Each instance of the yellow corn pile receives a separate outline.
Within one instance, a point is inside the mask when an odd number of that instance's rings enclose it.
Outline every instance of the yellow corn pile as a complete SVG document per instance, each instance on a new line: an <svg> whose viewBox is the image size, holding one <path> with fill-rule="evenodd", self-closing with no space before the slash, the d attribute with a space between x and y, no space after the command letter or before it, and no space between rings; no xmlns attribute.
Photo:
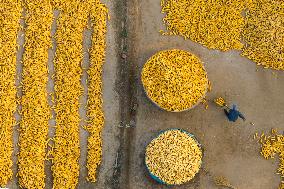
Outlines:
<svg viewBox="0 0 284 189"><path fill-rule="evenodd" d="M146 149L146 157L145 161L150 173L157 177L167 184L173 185L182 184L193 179L195 175L199 170L201 166L202 160L202 151L197 142L191 137L186 133L179 130L170 130L163 133L153 140L151 142Z"/></svg>
<svg viewBox="0 0 284 189"><path fill-rule="evenodd" d="M55 106L56 118L56 128L54 142L55 143L53 155L54 156L52 169L54 180L53 187L59 189L68 188L75 188L78 182L79 170L80 145L79 142L79 124L80 120L79 111L79 98L82 94L82 89L80 81L82 73L81 65L83 56L82 51L83 53L83 30L87 27L88 13L89 13L87 3L80 0L65 0L63 1L55 1L54 8L61 10L60 15L57 21L57 28L56 37L57 45L56 54L54 62L56 75L55 80L56 108Z"/></svg>
<svg viewBox="0 0 284 189"><path fill-rule="evenodd" d="M93 26L94 32L92 38L92 47L90 53L90 67L88 71L89 78L88 89L88 109L87 113L89 118L89 123L86 128L90 134L88 141L88 154L87 158L88 178L89 181L94 182L96 181L96 171L101 161L102 153L102 142L101 135L104 123L104 117L102 107L102 67L105 61L105 53L106 43L105 39L106 35L106 24L108 11L106 7L97 0L92 7L91 14L92 28Z"/></svg>
<svg viewBox="0 0 284 189"><path fill-rule="evenodd" d="M214 99L214 101L217 105L222 106L222 107L226 105L226 103L224 99L225 98L220 97L216 99Z"/></svg>
<svg viewBox="0 0 284 189"><path fill-rule="evenodd" d="M242 55L247 57L255 62L259 65L265 66L263 67L268 68L272 68L278 70L284 70L284 11L284 1L280 0L254 0L249 4L248 11L246 18L246 27L244 28L243 35L244 40L247 44L243 49Z"/></svg>
<svg viewBox="0 0 284 189"><path fill-rule="evenodd" d="M206 94L208 87L208 81L207 74L199 58L192 54L188 52L181 50L173 49L175 50L171 50L161 51L156 54L150 58L144 66L142 72L142 82L144 86L146 93L151 100L159 106L164 109L168 111L182 111L191 108L204 98Z"/></svg>
<svg viewBox="0 0 284 189"><path fill-rule="evenodd" d="M272 130L272 135L266 135L263 133L262 135L258 137L256 133L255 138L258 138L259 142L262 146L260 154L261 152L261 154L265 159L274 158L277 153L280 161L278 170L278 174L280 174L283 179L284 177L284 135L277 134L277 131L273 129ZM282 181L279 187L279 189L283 189L284 187L284 181Z"/></svg>
<svg viewBox="0 0 284 189"><path fill-rule="evenodd" d="M18 157L19 173L18 171L19 183L22 188L35 188L39 189L45 187L45 177L44 166L46 142L48 131L48 121L51 117L50 108L47 101L47 92L48 70L47 66L48 58L48 50L51 46L51 37L50 35L52 19L53 15L50 0L40 0L36 2L33 0L24 0L24 7L26 10L26 21L27 27L25 31L25 48L23 64L23 95L21 103L22 105L22 119L20 125L19 145L20 151Z"/></svg>
<svg viewBox="0 0 284 189"><path fill-rule="evenodd" d="M244 26L244 19L242 16L242 12L245 7L245 1L243 0L194 0L161 0L162 13L166 13L165 19L163 19L168 31L168 32L162 34L177 35L181 35L186 39L190 39L195 42L197 42L211 49L218 49L224 51L232 49L241 49L243 46L241 42L241 31Z"/></svg>
<svg viewBox="0 0 284 189"><path fill-rule="evenodd" d="M17 35L20 28L20 24L19 22L21 15L22 9L20 0L0 0L0 28L0 86L0 124L1 122L0 131L1 134L0 139L0 187L4 187L7 183L12 177L13 173L11 168L13 163L11 159L13 148L13 144L12 140L13 134L13 126L15 125L15 121L14 114L16 110L16 92L17 92L15 84L16 70L16 61L17 39Z"/></svg>

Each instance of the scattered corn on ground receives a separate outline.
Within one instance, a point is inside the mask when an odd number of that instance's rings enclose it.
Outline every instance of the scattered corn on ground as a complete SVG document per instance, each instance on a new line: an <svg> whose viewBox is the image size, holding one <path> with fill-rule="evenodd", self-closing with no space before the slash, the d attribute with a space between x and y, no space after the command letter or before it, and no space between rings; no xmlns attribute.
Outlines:
<svg viewBox="0 0 284 189"><path fill-rule="evenodd" d="M182 184L194 178L194 177L201 167L202 151L195 139L188 135L189 134L179 130L169 130L161 134L156 138L147 146L146 150L146 154L145 161L150 173L157 177L167 184L174 185Z"/></svg>
<svg viewBox="0 0 284 189"><path fill-rule="evenodd" d="M47 66L48 58L48 50L51 46L51 37L50 35L52 19L53 15L50 0L42 0L35 2L32 0L24 0L24 7L26 11L26 16L25 20L27 25L25 32L25 49L23 63L23 79L22 83L23 87L23 94L21 102L22 106L22 119L20 124L19 145L20 151L18 157L18 163L19 169L18 174L20 187L25 188L35 188L39 189L45 187L45 179L44 164L46 152L46 142L48 131L48 122L51 117L50 108L47 101L47 92L48 70Z"/></svg>
<svg viewBox="0 0 284 189"><path fill-rule="evenodd" d="M214 102L218 105L222 107L226 105L226 103L223 97L219 97L215 99L214 98Z"/></svg>
<svg viewBox="0 0 284 189"><path fill-rule="evenodd" d="M217 186L225 187L233 189L238 189L232 185L229 181L228 179L223 176L218 176L220 177L216 177L215 176L214 181Z"/></svg>
<svg viewBox="0 0 284 189"><path fill-rule="evenodd" d="M245 21L246 25L243 32L243 37L246 44L243 50L242 55L247 57L255 62L259 65L261 65L267 68L272 68L278 70L284 70L284 5L284 1L280 0L253 0L249 5L248 10Z"/></svg>
<svg viewBox="0 0 284 189"><path fill-rule="evenodd" d="M20 20L22 9L20 0L0 0L0 28L0 72L0 121L1 125L0 130L1 135L0 140L0 187L4 187L7 183L12 177L13 173L11 168L13 163L11 159L12 154L13 150L13 144L12 140L13 134L13 129L15 122L14 114L16 110L17 103L16 102L16 92L17 92L15 84L16 70L16 61L17 41L17 37L20 26L19 20Z"/></svg>
<svg viewBox="0 0 284 189"><path fill-rule="evenodd" d="M241 32L244 25L244 19L241 12L245 9L245 1L241 0L201 0L161 0L162 13L166 14L163 20L167 28L168 32L162 33L165 35L181 35L186 39L190 39L195 42L197 42L211 49L218 49L224 51L235 49L241 49L243 46L241 42Z"/></svg>
<svg viewBox="0 0 284 189"><path fill-rule="evenodd" d="M199 58L192 54L188 52L181 50L173 49L175 50L171 50L161 51L156 54L150 58L144 66L142 72L142 82L144 86L146 93L151 100L159 106L164 109L168 111L182 111L191 108L204 98L208 89L208 81L207 74Z"/></svg>
<svg viewBox="0 0 284 189"><path fill-rule="evenodd" d="M89 181L94 182L96 181L96 171L101 161L102 153L102 142L101 135L104 124L104 117L102 107L102 67L105 61L106 35L106 27L107 17L108 11L104 4L101 4L99 0L95 0L91 10L91 17L92 25L94 32L92 38L92 47L90 53L90 67L88 71L89 78L88 93L88 109L87 113L89 118L89 123L87 129L90 134L88 141L88 154L87 158L88 178Z"/></svg>
<svg viewBox="0 0 284 189"><path fill-rule="evenodd" d="M259 137L257 133L254 136L255 139L259 139L258 140L261 145L261 154L265 159L274 158L276 154L278 154L280 162L279 164L278 173L279 174L281 175L282 179L284 178L284 135L279 135L275 129L272 129L271 135L265 135L263 132ZM284 180L282 180L281 184L279 185L279 189L284 189Z"/></svg>
<svg viewBox="0 0 284 189"><path fill-rule="evenodd" d="M62 1L55 1L54 7L61 11L57 23L56 39L57 45L56 54L54 62L56 75L55 80L56 108L55 106L56 118L56 128L54 142L55 142L53 156L54 156L52 169L54 178L53 187L58 189L69 188L76 188L78 182L79 170L80 145L79 142L79 124L80 120L79 111L79 98L82 94L82 87L80 81L82 73L81 65L83 56L82 51L83 53L83 31L87 26L89 10L88 9L88 2L79 0L66 0Z"/></svg>

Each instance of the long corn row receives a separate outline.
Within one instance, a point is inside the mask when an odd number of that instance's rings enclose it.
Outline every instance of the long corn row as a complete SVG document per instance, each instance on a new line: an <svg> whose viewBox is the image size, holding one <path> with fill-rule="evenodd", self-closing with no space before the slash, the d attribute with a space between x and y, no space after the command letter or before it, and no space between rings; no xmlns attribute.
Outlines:
<svg viewBox="0 0 284 189"><path fill-rule="evenodd" d="M244 26L244 19L242 16L242 12L245 8L245 1L243 0L194 0L161 0L162 13L166 13L165 19L163 19L168 31L168 32L162 34L177 35L181 35L186 39L190 39L195 42L197 42L211 49L218 49L224 51L235 49L242 49L241 36L241 31Z"/></svg>
<svg viewBox="0 0 284 189"><path fill-rule="evenodd" d="M258 139L262 147L261 148L261 154L265 159L274 158L277 153L279 156L279 163L278 174L280 174L282 178L283 179L284 177L284 135L277 134L277 131L273 129L272 130L272 135L266 135L262 134ZM284 180L282 180L281 184L279 185L279 189L283 189L284 187ZM257 135L258 134L254 135L257 136Z"/></svg>
<svg viewBox="0 0 284 189"><path fill-rule="evenodd" d="M20 24L19 22L21 15L22 9L21 4L19 0L0 0L0 43L0 108L0 173L0 187L4 187L7 183L12 177L13 173L11 168L13 163L11 159L12 154L13 150L13 144L12 140L13 134L13 126L15 125L15 121L14 114L16 110L16 92L17 92L15 84L16 70L16 61L17 39L18 32L20 28Z"/></svg>
<svg viewBox="0 0 284 189"><path fill-rule="evenodd" d="M23 63L23 94L21 103L22 105L22 119L20 125L19 145L20 151L18 157L18 163L19 169L18 174L20 187L25 188L32 188L39 189L45 187L45 179L44 164L46 152L46 143L48 131L48 122L51 117L50 108L47 101L47 93L48 71L47 62L48 64L48 49L51 48L51 37L50 33L53 16L50 0L40 0L36 1L32 0L24 0L24 7L26 10L26 18L25 18L27 26L25 33L25 39L26 41L24 47L25 49Z"/></svg>
<svg viewBox="0 0 284 189"><path fill-rule="evenodd" d="M83 31L87 25L88 17L88 7L86 2L82 0L66 0L62 1L55 1L54 7L61 11L60 15L57 21L57 30L55 38L56 38L57 44L56 54L54 62L56 75L55 80L56 108L55 106L56 118L56 128L54 141L55 143L53 155L54 156L52 169L54 179L53 188L63 189L66 188L70 189L75 188L78 182L79 170L79 162L78 162L80 154L79 133L79 124L80 120L79 111L79 98L82 94L82 89L80 81L82 73L81 65L83 57L83 50L82 46L83 42Z"/></svg>
<svg viewBox="0 0 284 189"><path fill-rule="evenodd" d="M243 37L246 45L243 49L242 55L247 57L255 62L259 65L261 65L267 68L272 68L278 70L284 70L284 0L253 0L248 7L248 11L245 22L246 26L243 32Z"/></svg>
<svg viewBox="0 0 284 189"><path fill-rule="evenodd" d="M88 178L89 181L94 182L96 181L96 171L101 161L102 153L102 142L101 135L104 123L104 117L102 107L102 68L105 61L105 57L106 39L105 41L106 34L107 8L97 0L96 0L94 6L92 6L91 14L92 26L94 30L92 38L92 47L90 53L90 67L88 71L89 78L88 93L88 113L89 123L87 129L90 134L88 141L88 154L87 158Z"/></svg>
<svg viewBox="0 0 284 189"><path fill-rule="evenodd" d="M177 130L172 130L166 131L161 134L156 138L148 145L146 149L145 160L147 167L151 174L159 178L163 182L171 185L182 184L193 179L196 174L199 170L201 166L202 160L202 151L199 145L196 140L187 133L176 129Z"/></svg>
<svg viewBox="0 0 284 189"><path fill-rule="evenodd" d="M192 54L186 51L174 49L170 50L161 51L156 54L150 58L144 66L142 72L142 82L145 89L146 93L150 99L160 107L168 111L175 111L173 112L183 111L189 109L193 107L204 98L208 89L209 82L208 79L207 74L199 58Z"/></svg>

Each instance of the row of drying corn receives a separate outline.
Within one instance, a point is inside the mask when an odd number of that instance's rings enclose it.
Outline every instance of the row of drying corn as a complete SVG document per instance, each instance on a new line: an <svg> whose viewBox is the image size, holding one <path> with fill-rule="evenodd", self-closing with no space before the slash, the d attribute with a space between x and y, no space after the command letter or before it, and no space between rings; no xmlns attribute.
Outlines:
<svg viewBox="0 0 284 189"><path fill-rule="evenodd" d="M163 20L167 28L168 32L161 31L163 35L181 35L186 39L190 39L195 42L199 43L211 49L218 49L224 51L233 49L242 50L242 55L267 68L272 68L278 70L284 70L284 53L283 49L284 29L284 2L280 0L209 0L196 0L192 1L184 0L161 0L162 13L166 14ZM242 39L245 44L242 44ZM245 11L245 17L243 16Z"/></svg>
<svg viewBox="0 0 284 189"><path fill-rule="evenodd" d="M60 15L57 21L57 29L55 38L57 43L56 54L54 64L56 73L55 78L55 90L56 100L55 104L56 122L55 138L54 139L53 164L52 168L55 188L75 188L78 182L79 170L79 166L78 161L80 156L79 127L80 118L78 110L79 110L79 99L82 94L82 87L80 83L80 79L82 74L82 70L80 66L82 62L83 56L82 52L83 48L82 44L83 38L83 32L87 25L88 14L86 10L85 4L78 0L73 1L60 1L55 4L56 9L60 10Z"/></svg>
<svg viewBox="0 0 284 189"><path fill-rule="evenodd" d="M0 131L0 185L2 186L6 184L11 178L13 174L11 168L13 163L11 158L13 151L13 145L12 141L13 133L13 129L15 122L14 114L16 110L17 103L16 102L16 92L17 92L15 84L16 68L17 37L17 34L20 28L19 22L21 15L22 8L20 1L16 0L0 0L0 28L0 73L0 124L1 122Z"/></svg>
<svg viewBox="0 0 284 189"><path fill-rule="evenodd" d="M25 49L23 61L23 79L22 83L23 95L20 102L22 106L20 127L18 164L19 168L18 173L20 186L24 188L45 188L45 162L47 155L51 155L52 167L54 182L54 188L75 188L78 182L80 149L79 136L79 124L80 120L79 111L79 99L82 94L82 88L80 83L82 72L81 66L83 55L83 31L87 28L89 15L91 17L92 25L94 31L92 39L92 49L90 53L91 60L89 72L88 110L89 120L87 129L90 133L88 144L88 158L87 162L89 181L96 182L96 170L101 160L101 133L104 119L102 109L102 66L105 58L105 41L107 8L97 0L84 1L80 0L53 1L47 0L34 1L30 0L20 1L11 0L7 1L1 0L0 10L4 12L0 19L5 30L1 30L1 52L1 78L0 116L1 126L0 153L1 157L0 164L0 185L4 187L12 177L12 131L15 124L14 114L16 110L16 89L15 85L16 67L17 34L20 27L19 21L22 13L22 8L25 8L25 21L27 25L25 32ZM51 46L51 26L53 19L53 9L60 9L60 15L57 21L56 42L57 42L56 55L54 60L55 72L55 95L56 129L51 152L46 149L49 139L47 138L49 123L51 116L50 108L47 101L47 94L48 70L47 66L48 58L48 50Z"/></svg>
<svg viewBox="0 0 284 189"><path fill-rule="evenodd" d="M50 30L53 17L52 8L49 0L41 0L36 3L32 0L25 0L23 4L26 12L25 21L27 25L25 32L25 42L24 46L25 50L23 58L23 75L22 85L23 95L21 99L22 111L21 110L22 118L20 123L19 138L19 146L18 165L19 169L18 173L19 179L19 185L23 188L44 188L45 173L44 168L46 142L48 131L48 122L51 117L51 114L47 99L47 93L48 71L47 65L48 59L48 49L52 47L51 42Z"/></svg>

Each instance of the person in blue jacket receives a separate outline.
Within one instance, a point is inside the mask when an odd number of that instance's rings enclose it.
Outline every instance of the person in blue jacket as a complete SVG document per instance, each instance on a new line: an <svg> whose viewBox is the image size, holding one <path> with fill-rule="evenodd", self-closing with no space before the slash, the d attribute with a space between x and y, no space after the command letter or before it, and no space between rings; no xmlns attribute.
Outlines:
<svg viewBox="0 0 284 189"><path fill-rule="evenodd" d="M243 114L237 110L237 107L234 103L232 109L229 109L229 111L226 109L224 109L224 111L226 115L229 120L229 121L234 122L240 117L244 121L246 120Z"/></svg>

